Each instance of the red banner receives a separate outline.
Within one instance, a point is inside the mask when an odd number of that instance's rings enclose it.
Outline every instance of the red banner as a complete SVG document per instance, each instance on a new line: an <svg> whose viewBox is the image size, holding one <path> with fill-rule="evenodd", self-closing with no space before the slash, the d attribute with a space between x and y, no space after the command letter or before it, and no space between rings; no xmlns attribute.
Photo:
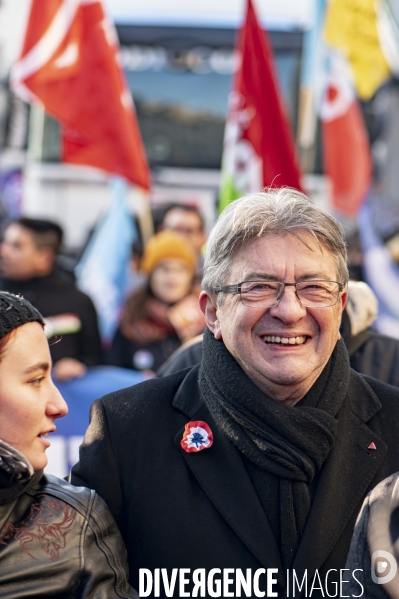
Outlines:
<svg viewBox="0 0 399 599"><path fill-rule="evenodd" d="M62 125L62 159L69 163L90 165L121 176L146 189L150 187L150 175L132 100L121 66L118 42L114 28L105 16L101 2L97 0L54 0L47 2L32 0L31 10L22 53L12 71L12 88L27 101L41 102L47 112L59 120Z"/></svg>
<svg viewBox="0 0 399 599"><path fill-rule="evenodd" d="M372 166L370 146L360 107L353 90L345 58L337 53L332 53L329 62L330 71L326 80L326 86L321 106L321 110L324 168L325 174L329 176L332 182L332 205L338 212L349 217L355 216L359 209L371 184Z"/></svg>
<svg viewBox="0 0 399 599"><path fill-rule="evenodd" d="M300 175L296 160L294 139L275 70L273 51L267 34L260 26L251 0L247 0L247 11L246 20L240 34L238 49L241 57L241 66L237 74L234 88L237 95L237 102L243 103L240 108L245 115L245 122L243 122L242 139L248 140L262 161L262 186L268 186L272 185L276 187L289 186L300 189Z"/></svg>

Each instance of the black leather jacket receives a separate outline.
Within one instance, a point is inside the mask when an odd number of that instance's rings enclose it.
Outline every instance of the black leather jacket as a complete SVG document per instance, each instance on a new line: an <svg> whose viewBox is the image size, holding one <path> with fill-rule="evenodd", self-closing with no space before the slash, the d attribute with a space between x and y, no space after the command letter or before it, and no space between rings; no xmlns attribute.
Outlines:
<svg viewBox="0 0 399 599"><path fill-rule="evenodd" d="M34 474L30 464L23 455L0 440L0 598L5 599L16 599L36 597L43 599L50 597L74 599L93 599L138 598L138 594L128 584L126 551L115 523L104 502L94 491L81 487L74 487L61 479L38 472Z"/></svg>

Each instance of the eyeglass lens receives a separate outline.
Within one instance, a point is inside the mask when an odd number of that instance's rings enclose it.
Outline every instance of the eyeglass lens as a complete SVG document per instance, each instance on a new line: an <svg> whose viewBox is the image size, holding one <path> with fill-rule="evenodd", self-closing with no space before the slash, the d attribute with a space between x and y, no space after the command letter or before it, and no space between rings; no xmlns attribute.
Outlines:
<svg viewBox="0 0 399 599"><path fill-rule="evenodd" d="M295 284L296 293L299 300L304 307L328 307L333 305L337 302L339 295L339 285L337 282L323 281L308 281ZM273 282L263 281L261 282L247 282L241 284L241 299L243 304L247 306L262 307L271 307L277 304L283 295L286 284L279 282Z"/></svg>

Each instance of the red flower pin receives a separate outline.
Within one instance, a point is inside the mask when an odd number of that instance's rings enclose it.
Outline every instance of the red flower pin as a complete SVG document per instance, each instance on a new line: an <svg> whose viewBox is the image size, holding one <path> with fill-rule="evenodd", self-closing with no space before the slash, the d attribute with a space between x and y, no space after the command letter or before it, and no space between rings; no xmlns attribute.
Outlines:
<svg viewBox="0 0 399 599"><path fill-rule="evenodd" d="M184 433L180 445L187 453L198 452L211 447L213 443L213 435L209 426L204 421L191 421L185 425Z"/></svg>

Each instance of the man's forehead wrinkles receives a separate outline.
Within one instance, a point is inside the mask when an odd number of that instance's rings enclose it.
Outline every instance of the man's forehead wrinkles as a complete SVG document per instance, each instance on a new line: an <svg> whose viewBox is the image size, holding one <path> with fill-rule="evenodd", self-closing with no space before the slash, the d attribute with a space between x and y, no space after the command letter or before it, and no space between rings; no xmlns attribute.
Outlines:
<svg viewBox="0 0 399 599"><path fill-rule="evenodd" d="M245 278L245 280L264 280L277 281L280 279L275 273L269 272L253 271L249 272L245 272L245 268L244 271L243 275Z"/></svg>
<svg viewBox="0 0 399 599"><path fill-rule="evenodd" d="M280 281L284 282L282 277L279 276L272 272L267 272L255 271L247 272L243 271L243 280L249 281L251 280ZM325 271L307 271L295 276L295 281L312 280L335 280L331 278L332 274Z"/></svg>

